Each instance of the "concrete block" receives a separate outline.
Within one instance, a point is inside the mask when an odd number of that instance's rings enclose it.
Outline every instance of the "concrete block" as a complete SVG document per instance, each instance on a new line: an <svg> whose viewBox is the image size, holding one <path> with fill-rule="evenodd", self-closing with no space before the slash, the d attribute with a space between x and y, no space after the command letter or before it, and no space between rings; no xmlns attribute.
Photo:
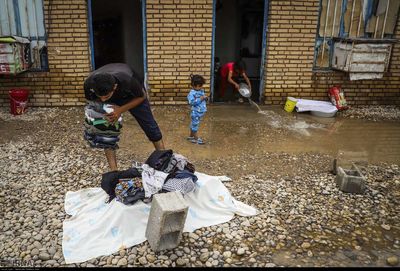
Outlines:
<svg viewBox="0 0 400 271"><path fill-rule="evenodd" d="M332 170L333 174L337 174L337 167L347 168L351 167L353 163L361 167L366 167L368 164L368 153L365 151L357 151L359 152L349 151L339 150L336 157L333 162L333 168Z"/></svg>
<svg viewBox="0 0 400 271"><path fill-rule="evenodd" d="M182 233L186 219L188 210L188 206L181 193L177 191L174 192L164 193L154 195L153 198L148 221L145 235L153 251L157 252L162 250L176 248L179 244L182 237Z"/></svg>
<svg viewBox="0 0 400 271"><path fill-rule="evenodd" d="M343 169L342 167L338 167L337 170L337 174L335 179L336 183L341 191L346 192L359 194L363 194L364 193L366 188L365 183L365 178L358 167L353 163L352 168L350 169Z"/></svg>

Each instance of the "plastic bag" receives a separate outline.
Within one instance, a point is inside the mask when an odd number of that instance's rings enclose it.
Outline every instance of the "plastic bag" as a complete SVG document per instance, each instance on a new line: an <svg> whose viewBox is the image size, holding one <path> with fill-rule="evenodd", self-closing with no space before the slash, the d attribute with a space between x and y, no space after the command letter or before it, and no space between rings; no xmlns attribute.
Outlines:
<svg viewBox="0 0 400 271"><path fill-rule="evenodd" d="M344 92L342 91L340 86L334 86L330 88L328 92L328 96L330 99L332 103L332 104L336 106L338 110L343 110L348 109L347 103L345 98L344 96Z"/></svg>

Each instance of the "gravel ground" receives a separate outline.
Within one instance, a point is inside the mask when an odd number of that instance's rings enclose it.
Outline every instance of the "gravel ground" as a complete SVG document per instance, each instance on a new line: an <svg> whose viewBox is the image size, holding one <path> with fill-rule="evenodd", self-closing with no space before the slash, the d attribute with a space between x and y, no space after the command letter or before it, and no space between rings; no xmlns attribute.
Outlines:
<svg viewBox="0 0 400 271"><path fill-rule="evenodd" d="M364 119L375 121L390 120L396 120L396 121L400 120L400 106L355 106L351 107L347 110L342 111L338 113L338 116L353 118Z"/></svg>
<svg viewBox="0 0 400 271"><path fill-rule="evenodd" d="M101 266L239 266L269 267L282 266L397 266L400 255L400 228L398 223L400 215L400 165L380 163L363 168L368 189L365 195L355 195L343 193L336 188L334 176L330 173L333 157L316 153L291 154L262 152L258 154L245 153L221 159L190 159L198 170L213 175L227 174L226 169L233 168L229 175L234 181L225 184L236 199L258 208L261 214L253 217L236 217L227 223L199 229L192 233L184 233L181 245L174 249L155 254L151 250L147 241L134 247L124 249L112 255L99 257L80 264L66 265L62 253L62 223L68 216L64 213L63 204L66 192L100 185L100 176L107 168L102 152L86 152L90 149L81 138L82 130L76 108L62 109L33 109L17 121L9 117L4 110L0 112L0 124L7 123L16 127L20 134L7 134L5 129L1 130L0 159L0 228L0 266L78 266L82 267ZM121 156L120 165L128 166L132 160L127 156ZM382 118L397 119L398 109ZM146 158L144 154L133 159L142 161ZM366 119L371 111L366 110ZM374 112L388 112L383 109Z"/></svg>

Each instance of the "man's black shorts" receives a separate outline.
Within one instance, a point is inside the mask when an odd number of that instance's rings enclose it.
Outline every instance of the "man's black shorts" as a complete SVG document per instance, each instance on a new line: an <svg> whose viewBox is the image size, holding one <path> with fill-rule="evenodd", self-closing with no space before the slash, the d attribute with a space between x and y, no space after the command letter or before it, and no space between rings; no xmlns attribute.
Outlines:
<svg viewBox="0 0 400 271"><path fill-rule="evenodd" d="M145 99L142 103L134 108L129 110L131 114L136 120L150 141L154 142L158 141L162 139L162 134L156 121L155 120L151 110L150 105L148 99ZM127 102L121 102L123 103L118 103L119 106L121 106Z"/></svg>
<svg viewBox="0 0 400 271"><path fill-rule="evenodd" d="M128 111L130 112L132 116L134 116L140 126L150 141L154 142L158 141L162 139L162 134L156 121L155 120L151 110L150 105L148 99L145 99L141 104L134 108Z"/></svg>

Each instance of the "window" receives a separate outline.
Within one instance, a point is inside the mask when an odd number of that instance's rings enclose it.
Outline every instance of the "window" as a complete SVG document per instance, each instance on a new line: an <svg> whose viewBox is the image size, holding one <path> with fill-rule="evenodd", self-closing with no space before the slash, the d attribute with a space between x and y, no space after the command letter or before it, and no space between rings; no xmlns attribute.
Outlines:
<svg viewBox="0 0 400 271"><path fill-rule="evenodd" d="M357 70L352 66L347 64L352 63L353 58L345 58L355 52L359 52L358 59L364 59L371 58L372 52L378 52L380 55L373 56L374 60L368 63L378 63L380 60L384 66L375 67L382 73L381 68L386 71L390 57L390 51L394 42L393 37L400 4L400 0L320 0L319 19L316 38L314 60L314 71L337 69L350 72L365 72L365 70ZM345 56L342 60L348 67L337 65L338 57L337 55L340 50L346 52ZM357 69L361 66L359 61ZM364 65L368 62L362 62Z"/></svg>
<svg viewBox="0 0 400 271"><path fill-rule="evenodd" d="M14 36L15 37L27 39L29 42L29 56L28 58L30 71L48 71L47 44L47 38L45 30L43 4L43 0L0 0L0 37Z"/></svg>

